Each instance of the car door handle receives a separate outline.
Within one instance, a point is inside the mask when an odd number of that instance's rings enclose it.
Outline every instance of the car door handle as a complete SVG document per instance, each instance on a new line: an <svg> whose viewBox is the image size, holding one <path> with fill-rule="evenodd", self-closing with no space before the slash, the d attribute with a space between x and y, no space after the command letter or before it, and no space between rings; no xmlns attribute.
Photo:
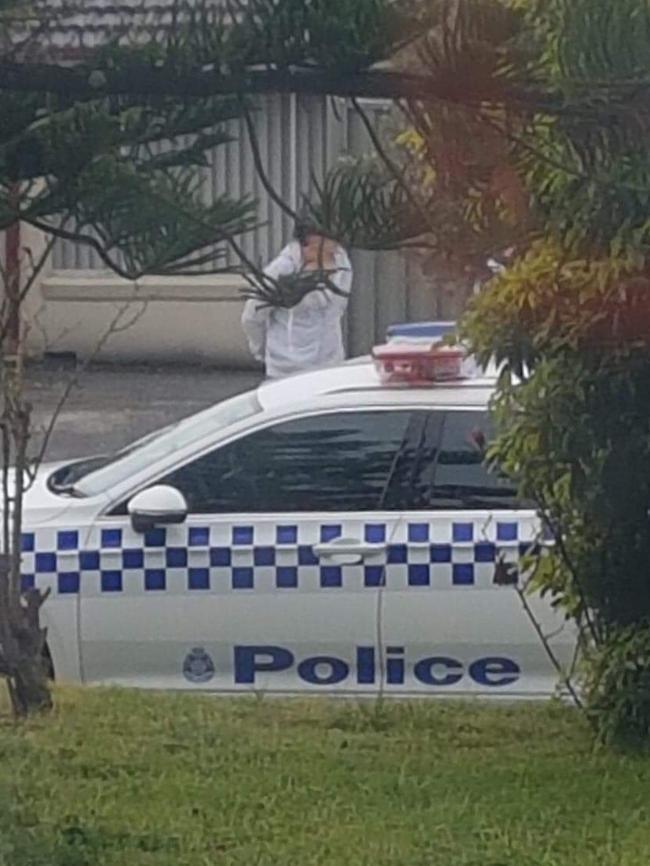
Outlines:
<svg viewBox="0 0 650 866"><path fill-rule="evenodd" d="M371 543L353 539L338 538L330 542L319 543L313 546L314 553L318 558L335 559L341 564L353 564L362 561L365 557L382 553L386 550L386 543Z"/></svg>

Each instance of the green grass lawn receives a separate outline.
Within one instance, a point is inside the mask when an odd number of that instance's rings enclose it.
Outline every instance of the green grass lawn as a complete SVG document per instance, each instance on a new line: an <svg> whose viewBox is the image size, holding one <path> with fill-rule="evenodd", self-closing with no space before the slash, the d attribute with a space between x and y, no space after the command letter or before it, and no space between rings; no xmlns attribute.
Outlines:
<svg viewBox="0 0 650 866"><path fill-rule="evenodd" d="M315 863L336 866L559 866L647 866L650 861L650 759L593 749L587 728L571 709L549 704L510 706L426 701L386 705L380 715L373 715L373 705L339 701L234 700L160 695L125 691L59 689L55 715L20 726L0 720L0 865L5 866L209 866L310 866Z"/></svg>

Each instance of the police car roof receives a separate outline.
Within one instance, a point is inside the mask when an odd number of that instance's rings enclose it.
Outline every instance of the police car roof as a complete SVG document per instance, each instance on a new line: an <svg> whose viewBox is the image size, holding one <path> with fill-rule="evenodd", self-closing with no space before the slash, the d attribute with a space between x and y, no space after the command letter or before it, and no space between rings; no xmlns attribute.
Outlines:
<svg viewBox="0 0 650 866"><path fill-rule="evenodd" d="M424 385L416 385L407 383L387 385L381 381L370 357L361 357L337 366L299 374L275 381L265 382L258 389L257 396L264 409L277 409L289 404L308 402L320 397L349 394L375 398L382 396L389 402L402 403L411 402L439 404L444 403L461 403L472 406L487 406L495 386L497 371L495 366L470 377L446 382L434 382Z"/></svg>

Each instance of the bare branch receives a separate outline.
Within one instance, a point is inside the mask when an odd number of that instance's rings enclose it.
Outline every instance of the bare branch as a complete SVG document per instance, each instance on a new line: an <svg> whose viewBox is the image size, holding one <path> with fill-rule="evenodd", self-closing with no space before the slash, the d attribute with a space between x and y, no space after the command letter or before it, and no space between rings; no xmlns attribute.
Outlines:
<svg viewBox="0 0 650 866"><path fill-rule="evenodd" d="M352 103L366 130L378 155L418 213L429 230L435 234L435 229L430 214L405 178L404 172L400 168L387 153L372 123L356 98L352 98Z"/></svg>
<svg viewBox="0 0 650 866"><path fill-rule="evenodd" d="M19 307L24 300L40 275L48 260L56 239L55 237L50 237L49 241L36 262L34 260L31 250L27 250L31 263L31 271L18 297L17 302ZM5 340L10 321L3 316L2 319L4 323L0 329L0 345Z"/></svg>
<svg viewBox="0 0 650 866"><path fill-rule="evenodd" d="M189 71L174 69L171 64L160 67L145 63L124 68L101 68L101 87L94 86L98 76L91 76L89 67L31 63L25 64L0 61L0 80L5 91L53 93L79 100L95 100L101 95L179 96L185 98L219 95L247 95L277 93L292 93L385 99L413 98L428 103L443 101L458 103L459 97L458 88L450 81L439 81L432 76L382 70L374 70L356 73L301 66L282 68L247 69L224 75L218 70L204 71L198 68ZM527 91L520 94L512 94L511 98L529 107L536 102L542 107L547 101L537 94ZM463 94L463 104L485 105L486 95L480 91L481 82L477 82L477 94Z"/></svg>
<svg viewBox="0 0 650 866"><path fill-rule="evenodd" d="M265 171L260 150L259 142L251 114L244 100L241 101L242 110L249 137L255 168L264 188L272 200L279 206L282 211L295 221L298 219L296 212L289 206L277 192L270 181Z"/></svg>
<svg viewBox="0 0 650 866"><path fill-rule="evenodd" d="M576 707L584 713L585 709L584 705L570 677L567 673L557 657L551 646L547 635L545 635L540 624L532 610L527 598L525 589L515 583L514 588L519 598L525 613L534 629L546 654L557 673L562 683L569 693Z"/></svg>
<svg viewBox="0 0 650 866"><path fill-rule="evenodd" d="M81 242L88 245L94 249L106 265L119 276L131 281L135 280L143 276L145 272L131 272L124 269L107 254L105 249L97 239L81 232L68 231L61 227L53 226L38 219L25 216L24 221L45 233L56 236L55 237L76 242Z"/></svg>

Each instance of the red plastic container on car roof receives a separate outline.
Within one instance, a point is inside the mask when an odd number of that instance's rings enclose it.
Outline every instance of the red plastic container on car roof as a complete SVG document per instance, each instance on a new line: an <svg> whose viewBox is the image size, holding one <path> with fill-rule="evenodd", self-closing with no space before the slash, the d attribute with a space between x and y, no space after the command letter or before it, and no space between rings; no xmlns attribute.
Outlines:
<svg viewBox="0 0 650 866"><path fill-rule="evenodd" d="M461 347L444 345L437 341L428 344L392 342L374 347L372 353L375 367L382 382L389 384L401 383L420 384L428 384L435 382L451 381L463 378L462 371L462 363L466 353Z"/></svg>

